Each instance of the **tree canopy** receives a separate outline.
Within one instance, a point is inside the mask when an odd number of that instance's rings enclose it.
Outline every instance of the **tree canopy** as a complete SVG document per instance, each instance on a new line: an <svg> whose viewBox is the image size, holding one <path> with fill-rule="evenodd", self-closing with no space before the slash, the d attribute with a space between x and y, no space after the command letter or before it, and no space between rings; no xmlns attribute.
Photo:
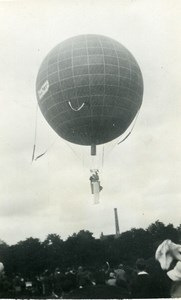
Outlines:
<svg viewBox="0 0 181 300"><path fill-rule="evenodd" d="M58 234L49 234L44 241L41 241L37 238L30 237L23 241L21 241L14 245L9 246L5 242L1 241L0 246L0 261L4 263L6 273L11 274L15 274L20 273L30 277L41 273L47 269L53 271L58 267L64 270L69 267L77 268L78 266L93 267L101 267L107 260L113 267L120 263L124 263L129 266L133 265L137 258L142 257L150 261L154 259L155 251L159 244L166 239L171 239L174 243L179 243L181 235L181 224L177 229L171 224L166 225L158 220L156 222L149 225L147 229L139 228L133 228L130 230L122 233L117 237L113 235L107 236L102 236L97 240L89 230L81 230L77 233L73 233L64 242Z"/></svg>

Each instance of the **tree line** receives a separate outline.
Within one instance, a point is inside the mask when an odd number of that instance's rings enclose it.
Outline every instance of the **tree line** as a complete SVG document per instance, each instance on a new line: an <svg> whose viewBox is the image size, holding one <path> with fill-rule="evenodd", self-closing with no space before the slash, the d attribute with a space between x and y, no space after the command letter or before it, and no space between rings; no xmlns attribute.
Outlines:
<svg viewBox="0 0 181 300"><path fill-rule="evenodd" d="M53 272L58 266L61 270L65 270L69 267L76 268L79 266L98 268L108 261L110 265L114 266L120 263L123 263L129 266L133 266L137 258L141 257L147 260L154 259L155 252L159 244L165 239L169 239L178 244L181 240L181 225L176 228L171 224L166 225L158 220L145 229L139 228L133 228L130 230L122 233L116 237L113 235L100 237L99 239L94 238L92 233L87 230L82 230L69 236L65 241L61 239L60 235L56 234L49 234L44 241L31 237L14 245L9 245L1 241L0 248L0 261L5 265L5 271L8 276L13 276L17 273L30 278L42 273L47 269Z"/></svg>

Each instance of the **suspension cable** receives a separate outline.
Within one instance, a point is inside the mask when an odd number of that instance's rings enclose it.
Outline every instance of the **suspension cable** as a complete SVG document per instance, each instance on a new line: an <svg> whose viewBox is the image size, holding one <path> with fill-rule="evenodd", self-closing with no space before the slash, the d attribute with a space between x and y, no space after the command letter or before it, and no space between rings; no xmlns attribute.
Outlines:
<svg viewBox="0 0 181 300"><path fill-rule="evenodd" d="M36 112L35 121L35 125L34 140L33 150L32 157L32 163L37 160L41 157L45 155L54 144L55 144L56 140L54 140L54 141L44 152L37 156L35 156L36 152L37 137L38 125L37 126L38 122L38 104L37 102Z"/></svg>
<svg viewBox="0 0 181 300"><path fill-rule="evenodd" d="M38 102L36 108L35 123L34 138L33 150L32 155L32 163L34 160L36 147L37 133L37 126L38 112Z"/></svg>
<svg viewBox="0 0 181 300"><path fill-rule="evenodd" d="M140 109L139 109L132 123L132 128L131 129L125 137L117 143L118 145L127 139L128 137L132 132L135 126L136 122L137 119L140 111Z"/></svg>

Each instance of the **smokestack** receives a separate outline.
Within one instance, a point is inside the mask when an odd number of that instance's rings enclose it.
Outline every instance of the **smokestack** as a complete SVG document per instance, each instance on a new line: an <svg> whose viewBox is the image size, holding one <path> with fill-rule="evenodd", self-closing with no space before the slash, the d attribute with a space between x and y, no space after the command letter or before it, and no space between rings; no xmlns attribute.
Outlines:
<svg viewBox="0 0 181 300"><path fill-rule="evenodd" d="M115 226L116 236L119 236L120 235L119 224L118 217L117 208L114 208L115 222Z"/></svg>

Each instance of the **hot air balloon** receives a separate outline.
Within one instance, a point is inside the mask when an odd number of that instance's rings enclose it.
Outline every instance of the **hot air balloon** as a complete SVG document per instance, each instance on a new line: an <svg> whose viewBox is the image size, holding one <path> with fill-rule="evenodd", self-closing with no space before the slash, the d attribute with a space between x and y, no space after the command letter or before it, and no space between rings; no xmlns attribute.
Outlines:
<svg viewBox="0 0 181 300"><path fill-rule="evenodd" d="M40 67L37 78L36 85L36 91L38 103L43 115L52 128L56 131L58 135L69 142L81 145L90 145L92 150L93 156L96 152L96 145L104 144L116 138L125 132L128 127L135 117L142 103L143 91L143 81L141 72L137 62L131 53L122 45L118 42L108 37L90 34L88 35L82 35L67 39L56 46L45 58Z"/></svg>
<svg viewBox="0 0 181 300"><path fill-rule="evenodd" d="M124 133L132 122L137 114L142 104L143 90L143 80L140 68L132 54L120 43L108 37L100 35L89 34L76 36L63 41L50 51L41 64L38 74L36 84L36 92L39 107L46 120L59 136L68 141L75 144L87 146L91 146L91 155L96 156L96 146L107 143L115 139Z"/></svg>

